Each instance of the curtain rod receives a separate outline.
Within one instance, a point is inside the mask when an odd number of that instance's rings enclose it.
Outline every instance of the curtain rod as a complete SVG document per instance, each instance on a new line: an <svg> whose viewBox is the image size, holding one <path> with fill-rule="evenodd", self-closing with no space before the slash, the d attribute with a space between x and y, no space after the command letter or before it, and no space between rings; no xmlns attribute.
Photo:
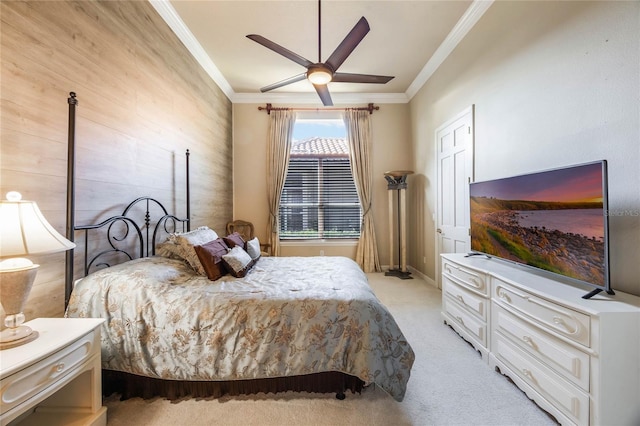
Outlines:
<svg viewBox="0 0 640 426"><path fill-rule="evenodd" d="M297 108L273 107L271 103L267 103L265 107L259 106L258 109L259 111L266 110L268 115L273 110L285 110L308 111L315 111L340 110L345 110L343 111L352 110L362 110L369 111L370 114L372 114L374 110L378 110L381 108L378 106L374 106L374 103L369 103L367 107L351 108L330 108L303 108L305 107Z"/></svg>

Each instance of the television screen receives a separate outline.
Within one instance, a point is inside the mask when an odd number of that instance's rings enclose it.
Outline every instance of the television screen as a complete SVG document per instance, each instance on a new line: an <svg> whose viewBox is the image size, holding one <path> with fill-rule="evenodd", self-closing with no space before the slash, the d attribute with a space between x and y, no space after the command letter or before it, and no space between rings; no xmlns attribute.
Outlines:
<svg viewBox="0 0 640 426"><path fill-rule="evenodd" d="M612 293L608 277L607 201L607 179L606 160L597 162L500 179L470 184L470 219L472 251L519 263L564 276Z"/></svg>

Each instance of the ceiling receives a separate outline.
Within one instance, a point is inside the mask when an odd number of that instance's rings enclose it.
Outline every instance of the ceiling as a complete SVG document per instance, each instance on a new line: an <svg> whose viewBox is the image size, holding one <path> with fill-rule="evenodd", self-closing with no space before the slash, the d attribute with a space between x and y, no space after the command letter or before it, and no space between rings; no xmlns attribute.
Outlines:
<svg viewBox="0 0 640 426"><path fill-rule="evenodd" d="M240 0L149 0L154 7L232 102L241 103L277 102L322 104L310 83L305 80L264 93L260 93L260 88L307 71L303 67L247 38L247 34L258 34L314 62L324 62L363 15L369 23L371 30L340 67L339 72L388 75L396 77L386 84L328 83L335 104L364 102L391 103L408 102L488 8L492 1L450 0L398 0L384 1L351 0L324 0L321 6L321 58L318 58L318 2L314 0L260 0L256 1Z"/></svg>

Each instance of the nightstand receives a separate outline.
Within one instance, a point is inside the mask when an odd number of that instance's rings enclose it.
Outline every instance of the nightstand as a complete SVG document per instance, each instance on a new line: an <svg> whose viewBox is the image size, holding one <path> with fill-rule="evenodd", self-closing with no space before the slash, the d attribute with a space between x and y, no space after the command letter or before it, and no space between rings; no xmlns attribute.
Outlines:
<svg viewBox="0 0 640 426"><path fill-rule="evenodd" d="M106 425L106 407L102 407L101 376L101 354L100 327L104 319L39 318L25 323L41 334L36 340L17 347L0 351L0 424L41 425Z"/></svg>

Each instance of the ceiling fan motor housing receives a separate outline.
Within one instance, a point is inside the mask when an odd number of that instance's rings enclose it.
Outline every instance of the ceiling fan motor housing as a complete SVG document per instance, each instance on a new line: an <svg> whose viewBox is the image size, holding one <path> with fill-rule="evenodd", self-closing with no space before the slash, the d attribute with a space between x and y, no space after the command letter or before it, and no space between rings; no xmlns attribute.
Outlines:
<svg viewBox="0 0 640 426"><path fill-rule="evenodd" d="M324 64L320 63L316 63L308 67L308 70L306 74L309 81L314 84L326 84L330 82L333 78L334 72L330 67Z"/></svg>

